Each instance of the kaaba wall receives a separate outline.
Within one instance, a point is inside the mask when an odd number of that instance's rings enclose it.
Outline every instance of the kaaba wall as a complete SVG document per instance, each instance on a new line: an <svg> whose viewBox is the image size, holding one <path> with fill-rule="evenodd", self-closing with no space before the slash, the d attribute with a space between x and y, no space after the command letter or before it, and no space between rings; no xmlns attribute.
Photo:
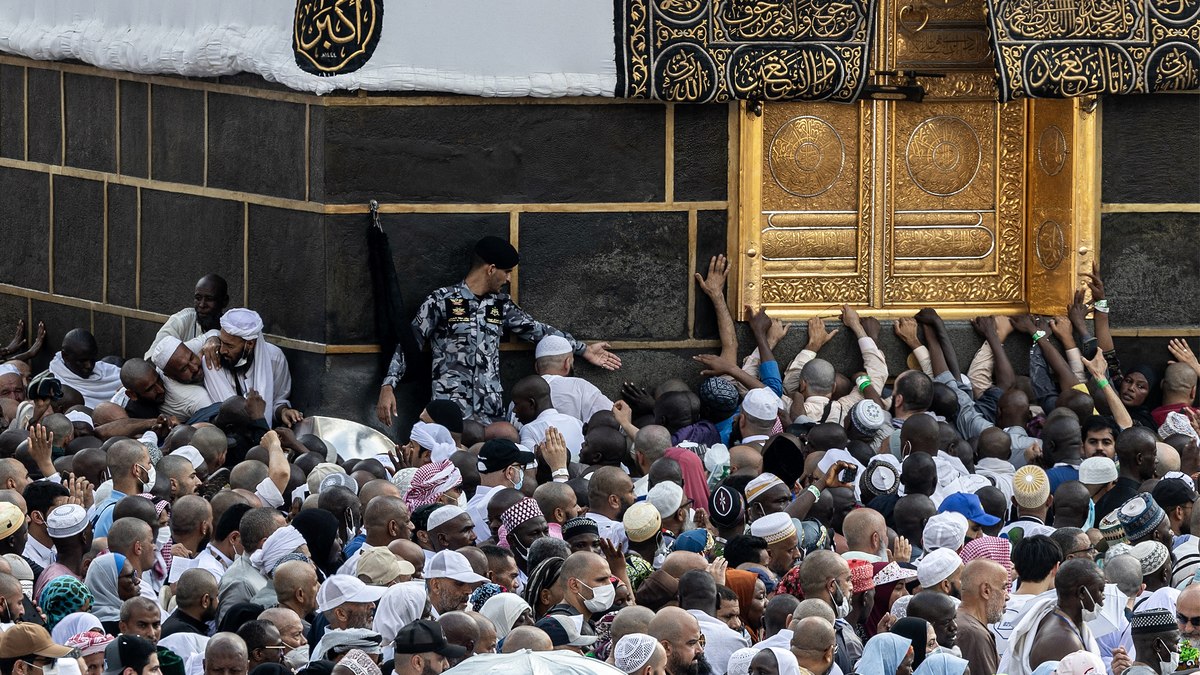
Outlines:
<svg viewBox="0 0 1200 675"><path fill-rule="evenodd" d="M0 336L21 317L32 328L44 320L50 337L35 367L44 367L67 329L90 326L106 354L139 356L165 317L190 303L194 283L203 273L218 272L230 282L231 302L261 311L271 340L286 349L295 380L292 401L304 412L370 421L386 357L377 347L366 252L367 200L378 199L410 312L432 289L461 279L471 243L484 234L506 236L522 250L512 293L530 313L583 339L611 341L626 365L616 374L579 367L612 397L626 379L652 383L667 377L700 378L691 356L717 348L712 308L691 280L712 255L736 249L737 108L729 105L696 106L598 99L498 99L300 94L248 77L195 80L111 72L87 66L0 56L0 225L6 245L0 259ZM1168 337L1195 334L1200 308L1200 95L1175 94L1103 100L1103 172L1101 261L1126 362L1165 363ZM531 371L531 353L525 344L505 345L503 372L510 382ZM398 391L405 409L397 427L405 429L428 392L416 384ZM800 326L778 347L779 358L788 360L804 345ZM904 368L899 346L885 329L883 344L894 372ZM952 329L964 355L978 343L966 325ZM855 351L844 334L828 350ZM1018 362L1026 346L1013 339L1009 347Z"/></svg>

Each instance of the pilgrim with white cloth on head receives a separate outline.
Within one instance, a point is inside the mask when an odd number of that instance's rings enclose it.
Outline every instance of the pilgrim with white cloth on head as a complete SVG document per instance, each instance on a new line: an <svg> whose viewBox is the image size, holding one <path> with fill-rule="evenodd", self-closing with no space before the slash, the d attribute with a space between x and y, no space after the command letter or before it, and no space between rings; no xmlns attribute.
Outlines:
<svg viewBox="0 0 1200 675"><path fill-rule="evenodd" d="M118 366L98 360L98 347L95 337L84 329L77 328L70 331L64 336L60 351L54 355L48 369L63 385L79 392L83 398L86 406L93 409L100 404L110 401L121 389L120 370Z"/></svg>
<svg viewBox="0 0 1200 675"><path fill-rule="evenodd" d="M302 420L303 414L291 407L288 398L292 384L287 362L282 350L263 339L263 321L257 312L243 308L234 308L225 312L220 319L220 334L206 340L203 350L205 364L209 370L204 376L204 385L213 401L224 401L234 396L244 396L256 390L266 403L265 418L268 426L274 426L276 417L281 424L290 426Z"/></svg>

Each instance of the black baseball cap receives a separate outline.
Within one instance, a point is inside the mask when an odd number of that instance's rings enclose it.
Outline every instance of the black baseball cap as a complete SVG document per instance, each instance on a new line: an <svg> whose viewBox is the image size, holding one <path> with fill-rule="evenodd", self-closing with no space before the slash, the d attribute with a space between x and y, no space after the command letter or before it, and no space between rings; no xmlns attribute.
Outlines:
<svg viewBox="0 0 1200 675"><path fill-rule="evenodd" d="M394 651L398 654L415 654L433 652L451 659L462 658L467 652L465 647L448 643L439 625L433 621L425 620L418 620L406 626L399 631L394 641Z"/></svg>
<svg viewBox="0 0 1200 675"><path fill-rule="evenodd" d="M1164 478L1157 483L1152 492L1153 500L1166 511L1181 505L1194 502L1197 498L1197 493L1184 480L1177 478Z"/></svg>
<svg viewBox="0 0 1200 675"><path fill-rule="evenodd" d="M478 470L482 473L501 471L514 464L527 465L533 462L535 458L532 452L524 451L516 444L506 439L493 439L484 443L479 452L478 461Z"/></svg>

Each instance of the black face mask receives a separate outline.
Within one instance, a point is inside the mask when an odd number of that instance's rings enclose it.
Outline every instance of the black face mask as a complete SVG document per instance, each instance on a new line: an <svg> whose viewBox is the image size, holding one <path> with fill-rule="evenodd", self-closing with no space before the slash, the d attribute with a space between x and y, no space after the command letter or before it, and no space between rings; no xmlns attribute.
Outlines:
<svg viewBox="0 0 1200 675"><path fill-rule="evenodd" d="M8 600L4 599L2 608L0 606L0 623L17 623L21 620L13 618Z"/></svg>

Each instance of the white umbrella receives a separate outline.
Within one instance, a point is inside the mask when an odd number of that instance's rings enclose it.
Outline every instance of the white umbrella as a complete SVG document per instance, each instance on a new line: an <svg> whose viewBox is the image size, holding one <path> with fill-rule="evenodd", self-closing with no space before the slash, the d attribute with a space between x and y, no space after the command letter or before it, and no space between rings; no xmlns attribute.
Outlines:
<svg viewBox="0 0 1200 675"><path fill-rule="evenodd" d="M625 675L620 670L605 662L566 651L553 651L533 652L526 649L510 654L481 654L470 657L455 667L445 671L445 675Z"/></svg>

